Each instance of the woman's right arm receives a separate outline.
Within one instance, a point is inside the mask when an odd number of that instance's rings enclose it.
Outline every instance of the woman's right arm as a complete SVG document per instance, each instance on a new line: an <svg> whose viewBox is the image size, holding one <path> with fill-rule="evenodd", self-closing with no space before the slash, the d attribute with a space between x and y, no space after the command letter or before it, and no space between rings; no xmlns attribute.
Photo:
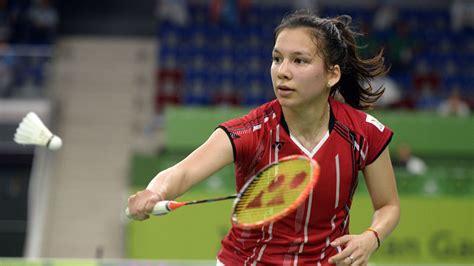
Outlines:
<svg viewBox="0 0 474 266"><path fill-rule="evenodd" d="M233 151L231 142L224 130L219 128L213 132L207 141L183 160L175 165L157 174L150 182L145 190L140 191L128 198L128 205L131 217L136 220L143 220L148 218L156 203L162 200L172 200L189 190L191 187L207 178L225 166L233 162Z"/></svg>

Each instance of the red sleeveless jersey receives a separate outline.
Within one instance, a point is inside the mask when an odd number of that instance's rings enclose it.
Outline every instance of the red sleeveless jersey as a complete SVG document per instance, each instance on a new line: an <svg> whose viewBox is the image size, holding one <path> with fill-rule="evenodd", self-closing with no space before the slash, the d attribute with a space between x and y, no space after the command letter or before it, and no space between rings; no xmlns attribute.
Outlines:
<svg viewBox="0 0 474 266"><path fill-rule="evenodd" d="M340 249L331 247L330 242L339 237L349 233L349 212L352 200L358 181L358 172L367 165L376 160L391 140L392 131L377 121L374 117L330 98L330 118L329 131L312 151L307 150L291 135L285 122L280 103L275 100L258 107L245 116L228 121L219 126L228 134L233 146L237 191L257 172L268 164L276 161L280 158L291 155L305 155L316 160L320 166L320 179L305 203L283 219L258 229L244 230L233 227L222 241L222 247L218 254L218 260L227 265L329 265L328 258L338 253Z"/></svg>

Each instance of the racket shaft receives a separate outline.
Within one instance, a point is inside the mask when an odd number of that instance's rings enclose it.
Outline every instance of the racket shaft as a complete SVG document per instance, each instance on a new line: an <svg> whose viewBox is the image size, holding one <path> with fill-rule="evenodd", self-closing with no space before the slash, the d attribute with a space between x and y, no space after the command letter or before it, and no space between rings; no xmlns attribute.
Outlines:
<svg viewBox="0 0 474 266"><path fill-rule="evenodd" d="M237 197L237 193L233 195L211 199L199 200L185 202L181 202L171 201L166 200L158 202L154 207L151 213L153 215L158 216L165 215L174 210L183 206L187 205L191 205L205 203L220 201L224 200L233 199ZM126 210L126 217L131 218L128 207Z"/></svg>
<svg viewBox="0 0 474 266"><path fill-rule="evenodd" d="M168 200L158 202L155 206L152 212L152 214L157 216L162 215L164 215L176 209L186 205L191 205L205 203L220 201L224 200L233 199L237 197L237 195L229 195L231 196L220 197L218 198L199 200L185 202L167 201Z"/></svg>
<svg viewBox="0 0 474 266"><path fill-rule="evenodd" d="M237 197L236 193L235 195L233 195L222 197L210 199L198 200L191 201L185 202L185 205L191 205L204 203L220 201L225 200L231 199L235 199Z"/></svg>

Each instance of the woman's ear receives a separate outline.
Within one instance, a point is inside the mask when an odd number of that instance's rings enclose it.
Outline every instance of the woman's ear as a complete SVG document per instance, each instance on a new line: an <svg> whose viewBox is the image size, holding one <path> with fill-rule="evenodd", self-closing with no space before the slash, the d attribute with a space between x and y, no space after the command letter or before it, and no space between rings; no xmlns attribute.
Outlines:
<svg viewBox="0 0 474 266"><path fill-rule="evenodd" d="M341 77L341 69L339 65L333 65L328 72L328 86L329 84L331 88L333 86L337 83L338 83Z"/></svg>

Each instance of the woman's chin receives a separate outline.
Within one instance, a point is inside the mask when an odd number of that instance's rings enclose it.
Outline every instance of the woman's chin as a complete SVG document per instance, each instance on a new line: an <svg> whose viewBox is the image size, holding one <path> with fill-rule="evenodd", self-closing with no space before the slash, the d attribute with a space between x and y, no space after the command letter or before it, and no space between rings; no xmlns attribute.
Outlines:
<svg viewBox="0 0 474 266"><path fill-rule="evenodd" d="M291 108L291 107L295 107L299 105L300 104L297 100L293 98L277 97L278 100L281 106Z"/></svg>

